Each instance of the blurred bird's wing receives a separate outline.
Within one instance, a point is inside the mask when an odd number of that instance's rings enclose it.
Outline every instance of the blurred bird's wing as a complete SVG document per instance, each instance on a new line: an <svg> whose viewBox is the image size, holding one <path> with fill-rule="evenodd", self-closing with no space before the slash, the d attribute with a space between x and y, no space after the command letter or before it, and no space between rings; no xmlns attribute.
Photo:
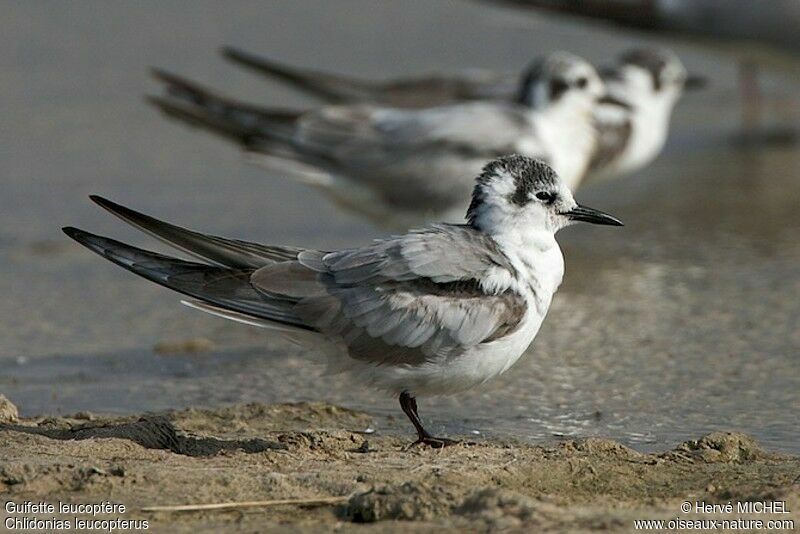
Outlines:
<svg viewBox="0 0 800 534"><path fill-rule="evenodd" d="M375 83L353 77L342 76L293 66L260 56L232 47L223 47L222 52L224 57L236 63L244 66L260 74L285 83L294 88L326 101L334 103L365 102L374 102L380 100L380 85Z"/></svg>
<svg viewBox="0 0 800 534"><path fill-rule="evenodd" d="M589 173L589 180L592 173L600 173L614 164L628 147L633 131L633 126L631 114L633 110L628 104L610 97L606 97L598 103L594 116L597 139L594 153L590 162Z"/></svg>
<svg viewBox="0 0 800 534"><path fill-rule="evenodd" d="M478 155L488 158L515 152L519 138L532 136L535 127L523 107L498 103L480 103L476 102L417 110L408 110L370 106L332 106L304 114L298 121L296 143L308 151L338 160L352 159L369 161L379 157L391 157L411 151L417 154L428 152L454 153L467 156Z"/></svg>
<svg viewBox="0 0 800 534"><path fill-rule="evenodd" d="M267 166L278 167L290 177L327 189L344 204L358 198L354 210L366 205L385 218L388 208L402 213L435 214L450 218L468 202L474 178L486 161L498 156L518 152L520 139L525 137L525 154L536 155L535 125L527 108L505 103L471 103L416 110L377 107L372 105L330 106L307 112L273 110L238 102L183 78L158 70L153 72L165 85L166 96L152 97L150 101L171 117L231 139L250 152L264 157ZM547 153L543 148L538 155L547 160Z"/></svg>
<svg viewBox="0 0 800 534"><path fill-rule="evenodd" d="M325 107L309 112L265 108L244 103L216 93L194 82L159 69L153 69L154 76L165 84L166 97L150 97L151 102L170 116L232 138L251 150L302 155L305 159L326 158L335 160L356 157L375 159L377 149L382 155L434 146L438 149L486 153L490 156L511 153L520 136L532 134L533 126L526 109L512 104L477 102L415 110L407 110L366 105Z"/></svg>
<svg viewBox="0 0 800 534"><path fill-rule="evenodd" d="M161 96L148 96L147 101L156 107L167 116L178 120L188 125L204 129L233 141L247 149L256 144L262 145L271 142L275 151L283 150L291 154L291 143L296 123L302 112L296 110L268 108L239 101L220 94L196 82L164 70L155 68L150 71L156 79L164 84L165 94Z"/></svg>
<svg viewBox="0 0 800 534"><path fill-rule="evenodd" d="M372 81L293 66L227 46L222 53L228 59L271 78L285 83L296 89L331 103L343 104L372 103L396 107L428 107L470 100L513 100L518 84L517 76L473 69L451 74L432 74L379 81Z"/></svg>

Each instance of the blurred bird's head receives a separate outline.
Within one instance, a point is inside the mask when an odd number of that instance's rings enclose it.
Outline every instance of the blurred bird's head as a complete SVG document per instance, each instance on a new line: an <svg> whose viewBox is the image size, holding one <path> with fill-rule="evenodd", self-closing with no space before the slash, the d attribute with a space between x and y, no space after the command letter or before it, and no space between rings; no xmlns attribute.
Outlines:
<svg viewBox="0 0 800 534"><path fill-rule="evenodd" d="M654 101L661 101L670 106L674 105L686 89L700 88L706 84L702 77L690 75L677 55L670 50L663 48L636 48L623 53L618 59L617 66L609 71L606 81L611 88L622 86L626 99L632 103L645 105Z"/></svg>
<svg viewBox="0 0 800 534"><path fill-rule="evenodd" d="M523 234L542 231L553 234L564 227L577 222L588 222L596 224L622 226L621 222L615 218L594 209L579 205L574 199L569 189L550 166L540 160L518 155L502 156L487 163L477 178L470 206L467 212L467 219L471 225L491 235L504 234Z"/></svg>
<svg viewBox="0 0 800 534"><path fill-rule="evenodd" d="M559 50L533 62L523 74L517 96L517 102L536 110L544 110L556 108L590 113L596 102L605 92L604 83L592 65L578 56Z"/></svg>

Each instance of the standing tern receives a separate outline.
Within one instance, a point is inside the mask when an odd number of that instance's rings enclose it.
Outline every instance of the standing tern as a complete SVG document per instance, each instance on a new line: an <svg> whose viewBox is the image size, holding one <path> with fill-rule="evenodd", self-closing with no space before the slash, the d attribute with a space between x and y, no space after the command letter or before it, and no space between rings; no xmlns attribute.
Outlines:
<svg viewBox="0 0 800 534"><path fill-rule="evenodd" d="M586 173L597 142L593 114L597 100L605 93L604 84L591 64L567 52L556 52L534 63L523 77L517 102L472 102L420 109L389 108L372 105L328 106L306 112L256 107L216 94L192 82L163 71L154 71L156 77L165 84L165 95L149 99L167 115L231 139L269 165L276 166L294 178L318 188L338 203L388 226L406 228L433 220L464 221L461 207L469 200L472 187L470 176L476 176L487 161L504 154L517 153L546 160L555 169L569 188L576 188Z"/></svg>
<svg viewBox="0 0 800 534"><path fill-rule="evenodd" d="M672 110L686 89L700 88L705 84L702 77L688 74L678 56L668 49L653 47L637 47L625 51L617 57L614 64L599 70L608 90L608 96L599 102L595 111L599 139L596 153L592 160L590 177L614 177L638 171L651 162L662 150L667 137ZM302 68L257 55L232 47L224 47L223 54L227 59L324 101L334 103L371 103L402 107L423 107L475 100L491 100L514 101L519 95L519 75L473 69L451 73L435 73L378 81Z"/></svg>
<svg viewBox="0 0 800 534"><path fill-rule="evenodd" d="M402 235L379 240L363 247L330 252L292 247L264 245L208 235L174 226L99 197L91 197L96 203L135 227L198 259L188 261L138 248L72 227L63 228L66 234L94 252L140 276L190 297L189 305L212 314L277 331L325 352L331 370L350 372L358 383L375 386L395 395L418 433L418 442L441 448L455 442L433 436L422 426L415 397L456 393L475 387L506 371L521 357L536 336L564 273L564 260L554 233L577 221L622 226L616 218L576 203L569 189L546 163L514 154L488 162L476 181L465 224L437 224Z"/></svg>
<svg viewBox="0 0 800 534"><path fill-rule="evenodd" d="M662 151L668 136L673 109L685 90L702 87L705 82L703 78L689 74L677 55L665 48L651 47L642 47L629 50L619 56L615 65L601 71L609 97L600 102L595 111L598 136L596 151L592 158L588 179L600 177L615 177L636 172L651 163Z"/></svg>

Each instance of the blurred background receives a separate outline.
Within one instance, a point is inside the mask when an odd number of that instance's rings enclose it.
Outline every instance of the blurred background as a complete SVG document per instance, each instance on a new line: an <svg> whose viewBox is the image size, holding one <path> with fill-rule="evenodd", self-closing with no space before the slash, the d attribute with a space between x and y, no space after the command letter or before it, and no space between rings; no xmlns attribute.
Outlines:
<svg viewBox="0 0 800 534"><path fill-rule="evenodd" d="M93 192L184 226L224 236L325 249L362 244L386 231L337 209L315 191L245 162L237 150L209 136L165 120L142 100L158 88L147 75L149 65L168 68L243 99L274 106L307 107L317 103L221 60L219 46L232 45L291 63L371 78L477 67L516 72L540 54L563 48L602 65L630 46L654 42L674 49L691 71L704 73L712 82L706 91L685 96L675 111L668 146L652 166L627 178L589 185L578 192L578 200L619 216L628 225L621 231L574 227L559 234L567 263L565 281L530 352L502 377L469 394L419 402L434 433L499 435L540 442L566 436L605 435L641 449L661 448L715 429L747 431L771 449L800 452L797 432L800 380L800 148L789 143L740 145L731 141L741 122L737 66L731 59L687 44L484 2L412 0L400 2L296 0L292 2L5 2L0 27L0 132L0 390L27 415L89 411L119 413L243 402L328 401L380 415L397 414L395 399L354 386L344 377L327 377L296 348L262 332L182 308L175 294L142 280L89 253L62 235L59 227L72 224L152 249L160 246L97 208L85 198ZM800 87L782 74L766 72L759 79L765 95L764 122L778 128L792 127ZM377 420L378 431L407 433L406 421Z"/></svg>

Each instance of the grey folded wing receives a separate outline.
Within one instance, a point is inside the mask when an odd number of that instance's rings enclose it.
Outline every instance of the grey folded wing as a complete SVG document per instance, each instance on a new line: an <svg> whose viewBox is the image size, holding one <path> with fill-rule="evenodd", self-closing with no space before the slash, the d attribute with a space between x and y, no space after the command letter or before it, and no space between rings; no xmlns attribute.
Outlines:
<svg viewBox="0 0 800 534"><path fill-rule="evenodd" d="M303 115L298 121L294 139L299 148L340 160L355 158L357 162L375 160L376 152L383 157L398 154L431 150L476 153L492 156L513 152L520 138L532 134L534 128L523 108L512 104L476 102L417 110L409 110L368 106L329 106Z"/></svg>
<svg viewBox="0 0 800 534"><path fill-rule="evenodd" d="M597 139L594 152L590 162L590 172L601 171L615 162L626 149L633 133L633 124L631 118L632 109L609 103L599 105L595 113L595 126L597 134Z"/></svg>
<svg viewBox="0 0 800 534"><path fill-rule="evenodd" d="M519 325L526 310L525 299L511 290L495 293L484 291L479 281L496 269L504 269L512 276L513 268L488 239L467 227L442 225L401 237L378 242L365 248L328 253L308 251L299 254L297 262L268 265L252 274L251 284L269 299L288 300L294 303L293 312L311 327L344 345L352 358L379 364L419 365L435 359L456 356L471 347L503 337Z"/></svg>
<svg viewBox="0 0 800 534"><path fill-rule="evenodd" d="M516 75L473 69L456 73L435 73L376 81L300 67L288 64L231 47L225 47L222 52L226 58L268 77L284 83L298 90L331 103L372 103L397 107L427 107L469 100L512 100L517 91L518 79Z"/></svg>
<svg viewBox="0 0 800 534"><path fill-rule="evenodd" d="M264 245L202 234L167 223L99 197L92 197L98 204L136 227L202 261L188 261L134 247L112 239L69 227L63 229L69 236L101 256L146 279L192 297L212 307L217 312L232 311L236 319L257 318L259 323L319 332L342 344L352 358L380 364L420 365L433 359L456 355L469 348L499 338L518 327L526 310L525 299L513 291L487 291L479 281L495 274L507 279L518 276L512 265L488 237L467 226L441 225L380 241L366 247L333 252Z"/></svg>

